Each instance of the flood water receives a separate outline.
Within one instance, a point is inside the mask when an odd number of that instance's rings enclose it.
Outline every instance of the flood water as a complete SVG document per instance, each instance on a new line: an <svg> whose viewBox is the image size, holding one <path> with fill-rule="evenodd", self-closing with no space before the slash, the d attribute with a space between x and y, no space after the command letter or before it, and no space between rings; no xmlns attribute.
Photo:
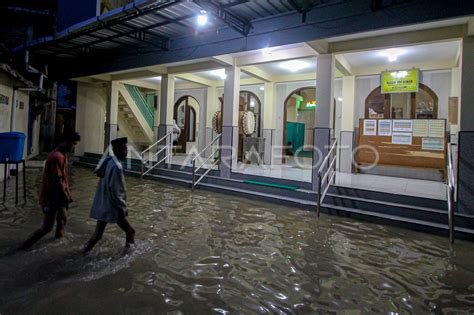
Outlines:
<svg viewBox="0 0 474 315"><path fill-rule="evenodd" d="M13 251L41 223L42 213L36 205L36 188L40 180L40 171L28 170L28 203L15 207L11 192L6 204L0 206L0 314L147 314L166 313L175 314L252 313L317 314L471 314L474 310L474 243L458 241L451 250L446 238L321 214L319 219L311 212L199 190L193 193L188 188L128 178L130 222L137 231L135 249L124 250L124 235L115 225L108 226L103 239L90 254L83 256L79 251L94 229L95 222L87 218L98 179L89 170L76 167L71 172L71 188L76 202L70 207L66 238L54 241L52 232L26 253Z"/></svg>

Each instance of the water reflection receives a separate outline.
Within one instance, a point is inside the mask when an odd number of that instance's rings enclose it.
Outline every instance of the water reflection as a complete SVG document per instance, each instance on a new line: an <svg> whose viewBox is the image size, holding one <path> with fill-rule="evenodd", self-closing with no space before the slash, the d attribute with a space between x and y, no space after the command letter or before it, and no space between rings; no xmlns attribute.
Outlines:
<svg viewBox="0 0 474 315"><path fill-rule="evenodd" d="M88 256L81 256L80 249L93 230L95 222L87 218L97 180L88 169L75 168L72 173L72 186L76 203L70 210L66 238L57 241L48 236L30 251L18 253L12 251L41 221L41 213L36 206L36 190L28 190L28 203L15 207L11 195L6 205L0 206L0 308L2 314L23 313L155 313L159 312L208 313L339 313L343 314L394 313L408 314L435 313L469 313L474 310L473 260L474 243L458 241L454 251L450 251L447 239L415 232L324 215L318 220L314 213L239 198L200 191L191 194L189 189L131 178L127 178L129 187L130 219L137 231L137 246L130 250L123 249L124 237L121 230L113 226L108 227L103 240ZM39 173L31 170L28 174L29 187L39 184Z"/></svg>

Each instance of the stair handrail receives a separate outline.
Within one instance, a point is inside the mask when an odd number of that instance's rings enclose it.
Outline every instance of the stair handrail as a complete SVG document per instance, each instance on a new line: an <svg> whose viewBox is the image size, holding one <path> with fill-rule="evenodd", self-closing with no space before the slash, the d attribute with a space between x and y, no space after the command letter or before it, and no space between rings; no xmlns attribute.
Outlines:
<svg viewBox="0 0 474 315"><path fill-rule="evenodd" d="M336 171L337 149L337 138L331 138L333 142L327 154L323 160L317 172L318 176L318 184L317 207L317 216L320 217L320 211L321 205L331 184L335 179ZM322 193L322 185L325 181L327 184ZM325 167L328 169L323 173Z"/></svg>
<svg viewBox="0 0 474 315"><path fill-rule="evenodd" d="M173 131L168 131L164 136L148 147L143 151L140 154L142 164L141 167L141 178L148 173L157 166L167 159L172 153L172 139ZM153 158L157 156L166 149L168 150L167 154L162 159L158 161L154 164L146 171L144 170L146 163L151 162ZM152 155L147 159L145 159L145 153L149 151L164 141L166 141L162 148Z"/></svg>
<svg viewBox="0 0 474 315"><path fill-rule="evenodd" d="M192 166L193 170L192 175L192 188L193 192L196 186L213 168L216 165L220 162L220 153L216 159L206 171L196 180L196 172L202 168L217 152L220 152L220 146L209 155L204 162L202 162L196 169L196 160L207 150L215 143L221 138L222 134L219 134L203 149L193 157L192 161Z"/></svg>
<svg viewBox="0 0 474 315"><path fill-rule="evenodd" d="M144 117L146 121L151 128L153 127L154 115L154 111L149 107L147 102L146 100L136 86L128 84L124 84L124 85L126 89L129 93L133 100Z"/></svg>
<svg viewBox="0 0 474 315"><path fill-rule="evenodd" d="M446 183L447 201L448 213L449 235L450 243L453 244L455 236L454 220L455 196L455 188L454 167L452 155L452 145L448 142L447 155L447 179Z"/></svg>

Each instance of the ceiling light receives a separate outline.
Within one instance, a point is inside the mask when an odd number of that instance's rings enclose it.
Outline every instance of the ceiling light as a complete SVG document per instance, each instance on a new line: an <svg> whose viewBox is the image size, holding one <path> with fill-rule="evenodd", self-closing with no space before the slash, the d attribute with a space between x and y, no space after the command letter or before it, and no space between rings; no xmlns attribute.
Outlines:
<svg viewBox="0 0 474 315"><path fill-rule="evenodd" d="M390 73L392 77L397 78L403 78L407 76L408 74L408 72L406 71L395 71Z"/></svg>
<svg viewBox="0 0 474 315"><path fill-rule="evenodd" d="M300 60L291 60L289 61L283 62L279 64L279 67L292 72L297 72L301 70L310 66L310 64L304 61Z"/></svg>
<svg viewBox="0 0 474 315"><path fill-rule="evenodd" d="M406 53L405 52L405 51L401 49L395 48L390 48L392 49L387 49L380 52L379 55L387 58L389 62L394 62L398 60L398 57Z"/></svg>
<svg viewBox="0 0 474 315"><path fill-rule="evenodd" d="M260 91L264 91L265 87L264 89L264 86L262 86L258 89L260 89Z"/></svg>
<svg viewBox="0 0 474 315"><path fill-rule="evenodd" d="M202 9L197 17L197 23L199 26L203 26L207 24L208 20L208 16L206 11Z"/></svg>
<svg viewBox="0 0 474 315"><path fill-rule="evenodd" d="M210 71L211 74L220 78L220 79L225 80L226 78L226 76L225 69L216 69L218 70L214 70Z"/></svg>
<svg viewBox="0 0 474 315"><path fill-rule="evenodd" d="M250 107L255 107L255 102L256 101L252 100L250 102Z"/></svg>
<svg viewBox="0 0 474 315"><path fill-rule="evenodd" d="M341 101L342 103L343 99L342 97L338 97L337 99L340 103Z"/></svg>

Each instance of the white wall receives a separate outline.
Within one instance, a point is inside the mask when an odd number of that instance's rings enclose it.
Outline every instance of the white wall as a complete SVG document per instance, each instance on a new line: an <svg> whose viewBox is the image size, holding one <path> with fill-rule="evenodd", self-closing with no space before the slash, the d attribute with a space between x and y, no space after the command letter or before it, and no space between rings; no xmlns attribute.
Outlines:
<svg viewBox="0 0 474 315"><path fill-rule="evenodd" d="M81 140L75 148L76 155L82 155L86 152L102 154L104 150L105 127L106 103L106 87L100 84L96 85L80 82L78 82L77 93L76 129L76 130L81 136Z"/></svg>
<svg viewBox="0 0 474 315"><path fill-rule="evenodd" d="M0 94L7 96L9 99L8 105L0 104L0 132L10 132L10 127L11 111L13 99L13 86L18 84L5 73L0 73ZM28 124L29 102L29 93L22 91L18 91L17 93L15 117L15 127L13 131L21 132L28 136ZM0 181L3 181L4 177L4 170L3 165L0 168ZM26 160L27 151L26 153L28 139L25 137L24 151L24 157ZM33 140L33 144L38 148L39 132ZM20 108L20 102L23 102L23 109Z"/></svg>
<svg viewBox="0 0 474 315"><path fill-rule="evenodd" d="M438 95L438 118L443 119L448 119L448 97L451 96L451 70L434 70L432 71L421 71L421 82L433 90ZM356 77L355 84L355 97L354 120L354 128L358 128L359 123L359 119L364 118L365 112L365 101L370 92L374 89L380 86L380 75L372 75L370 76L364 76Z"/></svg>
<svg viewBox="0 0 474 315"><path fill-rule="evenodd" d="M274 145L280 148L283 144L283 130L284 108L284 104L286 99L291 93L300 88L309 87L316 87L316 80L310 80L308 81L289 82L283 83L278 83L276 86L277 91L276 94L276 131L276 137ZM281 164L281 158L277 158L279 156L281 157L281 152L275 152L274 157L276 157L273 162L276 166L277 165ZM312 132L308 133L305 129L305 139L311 139L311 145L312 143Z"/></svg>

